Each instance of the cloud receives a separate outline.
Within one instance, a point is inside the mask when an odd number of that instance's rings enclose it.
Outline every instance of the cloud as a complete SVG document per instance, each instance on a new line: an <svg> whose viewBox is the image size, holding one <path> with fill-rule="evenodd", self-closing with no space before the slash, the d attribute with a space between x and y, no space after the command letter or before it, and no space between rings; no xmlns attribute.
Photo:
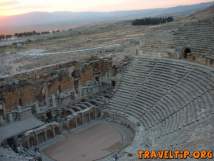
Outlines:
<svg viewBox="0 0 214 161"><path fill-rule="evenodd" d="M0 5L0 9L3 10L7 10L11 9L16 8L19 6L19 2L16 0L1 0Z"/></svg>
<svg viewBox="0 0 214 161"><path fill-rule="evenodd" d="M16 4L17 3L19 2L15 0L2 0L4 1L1 0L0 5L1 7L5 7Z"/></svg>
<svg viewBox="0 0 214 161"><path fill-rule="evenodd" d="M11 15L24 13L36 11L106 11L123 10L144 9L151 8L155 8L170 7L178 5L204 2L213 1L211 0L152 0L154 1L148 0L0 0L0 16L3 15Z"/></svg>

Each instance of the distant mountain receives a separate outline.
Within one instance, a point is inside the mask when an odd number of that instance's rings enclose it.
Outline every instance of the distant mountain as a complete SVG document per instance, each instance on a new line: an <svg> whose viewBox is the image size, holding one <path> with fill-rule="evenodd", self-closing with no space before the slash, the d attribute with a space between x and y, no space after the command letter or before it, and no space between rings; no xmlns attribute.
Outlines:
<svg viewBox="0 0 214 161"><path fill-rule="evenodd" d="M143 10L127 11L105 12L51 12L53 13L47 12L34 12L20 15L4 17L0 17L0 33L10 33L27 31L38 30L36 31L46 30L50 30L58 28L61 29L65 29L84 25L89 24L104 22L116 21L133 19L137 18L150 17L166 15L186 15L191 14L196 11L204 9L211 6L213 2L211 3L204 3L192 5L172 7L173 8L167 8L149 9Z"/></svg>
<svg viewBox="0 0 214 161"><path fill-rule="evenodd" d="M201 19L205 18L206 19L207 18L214 17L214 5L211 6L203 10L197 11L199 12L195 12L188 17L197 17L197 19Z"/></svg>

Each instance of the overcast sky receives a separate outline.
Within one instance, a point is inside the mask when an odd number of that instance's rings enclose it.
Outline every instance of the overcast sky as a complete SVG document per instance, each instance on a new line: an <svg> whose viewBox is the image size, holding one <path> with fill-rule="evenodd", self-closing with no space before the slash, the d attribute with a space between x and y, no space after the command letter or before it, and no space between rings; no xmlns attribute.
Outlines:
<svg viewBox="0 0 214 161"><path fill-rule="evenodd" d="M114 11L123 10L144 9L153 8L166 7L170 7L178 5L190 4L214 1L212 0L0 0L0 16L9 15L13 15L30 12L37 11L47 11L51 12L56 11L76 11L74 12L81 11Z"/></svg>

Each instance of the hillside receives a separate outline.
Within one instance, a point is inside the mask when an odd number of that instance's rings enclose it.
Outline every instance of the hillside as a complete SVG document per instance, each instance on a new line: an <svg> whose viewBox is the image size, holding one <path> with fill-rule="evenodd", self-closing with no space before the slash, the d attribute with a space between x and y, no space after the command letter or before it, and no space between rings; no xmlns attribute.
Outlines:
<svg viewBox="0 0 214 161"><path fill-rule="evenodd" d="M36 31L49 30L53 30L57 28L60 29L67 29L85 25L98 23L105 22L113 22L138 18L149 17L168 15L174 15L172 16L181 15L186 15L191 14L196 11L204 9L212 5L212 3L203 3L199 4L183 6L180 6L169 8L145 9L147 10L124 11L106 12L51 12L53 13L45 12L34 12L25 14L6 17L0 17L0 33L10 33L27 31L38 30Z"/></svg>

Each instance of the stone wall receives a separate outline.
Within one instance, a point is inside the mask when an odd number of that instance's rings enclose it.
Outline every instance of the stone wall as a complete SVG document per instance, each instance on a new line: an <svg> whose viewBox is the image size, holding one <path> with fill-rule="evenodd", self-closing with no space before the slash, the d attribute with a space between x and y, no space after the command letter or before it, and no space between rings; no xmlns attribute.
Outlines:
<svg viewBox="0 0 214 161"><path fill-rule="evenodd" d="M42 102L42 101L47 103L49 96L56 95L62 92L66 91L70 91L74 90L75 81L77 86L77 90L80 90L80 87L88 86L88 82L96 82L97 77L108 75L112 72L112 63L111 59L102 59L96 58L98 59L88 60L84 62L68 62L64 64L60 64L54 65L39 69L36 69L28 72L22 73L12 76L5 78L0 78L0 100L4 106L4 113L8 113L15 109L18 106L24 106L31 105L37 101Z"/></svg>
<svg viewBox="0 0 214 161"><path fill-rule="evenodd" d="M194 52L191 52L191 48L187 47L189 48L184 47L182 48L177 48L175 51L175 53L168 53L168 57L170 58L177 59L181 59L196 63L206 65L212 67L214 67L214 57L211 56L207 54L203 54ZM186 51L189 50L188 52Z"/></svg>

